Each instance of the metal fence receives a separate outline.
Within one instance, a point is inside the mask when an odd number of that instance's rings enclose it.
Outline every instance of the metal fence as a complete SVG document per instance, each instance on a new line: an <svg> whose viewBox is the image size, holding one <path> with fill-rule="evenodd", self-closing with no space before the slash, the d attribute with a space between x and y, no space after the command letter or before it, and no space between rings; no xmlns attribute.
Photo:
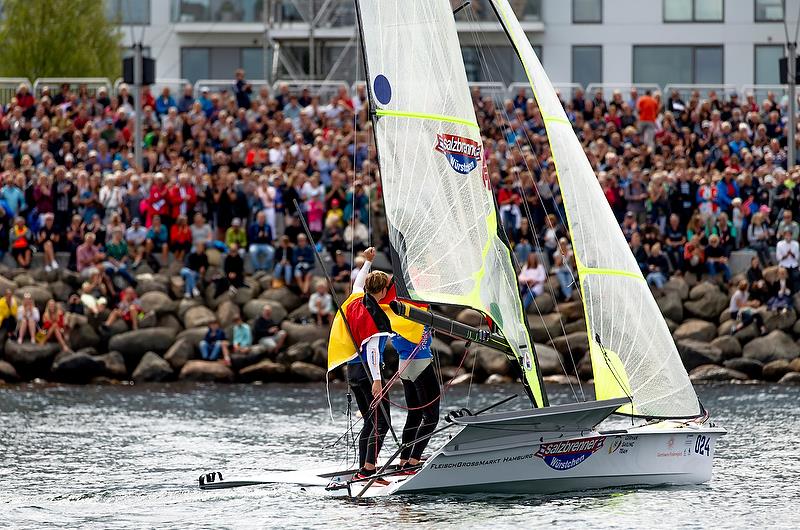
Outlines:
<svg viewBox="0 0 800 530"><path fill-rule="evenodd" d="M298 94L304 89L308 89L313 95L318 95L321 104L326 104L331 97L337 95L340 89L343 88L349 92L350 88L346 82L338 80L308 81L292 81L278 80L273 85L274 94L279 92L282 86L286 86L291 93Z"/></svg>
<svg viewBox="0 0 800 530"><path fill-rule="evenodd" d="M0 78L0 102L4 105L10 102L16 94L21 84L28 87L29 91L33 90L30 81L26 78L8 77L6 78Z"/></svg>
<svg viewBox="0 0 800 530"><path fill-rule="evenodd" d="M113 83L107 78L59 78L53 77L51 78L39 78L34 81L33 86L33 91L36 98L40 97L42 92L45 87L49 88L51 94L57 93L62 85L69 85L70 91L78 91L85 86L89 95L94 96L100 88L105 88L108 94L112 94Z"/></svg>
<svg viewBox="0 0 800 530"><path fill-rule="evenodd" d="M653 92L661 91L661 87L657 84L643 83L591 83L586 86L585 93L585 98L592 98L596 95L597 91L601 91L604 99L611 100L615 91L619 91L625 101L629 100L634 89L635 89L638 96L644 95L648 89Z"/></svg>
<svg viewBox="0 0 800 530"><path fill-rule="evenodd" d="M737 92L737 86L729 84L671 84L665 86L663 93L665 98L669 98L673 91L677 91L685 102L696 95L701 99L706 99L714 92L719 99L726 99L732 94Z"/></svg>

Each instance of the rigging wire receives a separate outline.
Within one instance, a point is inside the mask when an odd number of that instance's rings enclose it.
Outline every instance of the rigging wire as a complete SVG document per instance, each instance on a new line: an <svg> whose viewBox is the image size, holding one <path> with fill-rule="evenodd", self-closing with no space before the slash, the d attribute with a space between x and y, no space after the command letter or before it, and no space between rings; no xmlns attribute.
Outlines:
<svg viewBox="0 0 800 530"><path fill-rule="evenodd" d="M476 48L481 58L480 63L486 78L492 80L493 76L489 70L484 48L488 48L495 66L499 72L499 64L491 48L483 43L483 37L475 28L476 20L471 10L467 10L469 20L476 42ZM536 249L542 255L546 254L540 241L532 217L525 190L518 173L515 173L516 184L522 196L522 202ZM577 368L571 346L567 341L567 352L572 362L572 367L575 374L583 401L586 401L586 397ZM538 152L534 149L526 130L523 136L536 162L540 175L544 172L538 160ZM499 109L506 124L510 124L511 120L502 101L499 105L495 100L495 112ZM546 205L540 194L538 186L533 186L545 214L549 215ZM557 299L553 284L547 281L547 285L554 303ZM512 260L517 268L521 270L521 266L516 255L512 250L511 254ZM567 335L563 319L559 317L559 322L563 336ZM569 386L576 401L580 401L571 382L568 378ZM544 325L544 319L534 296L533 300L537 311ZM568 263L566 254L559 244L558 249L561 253L564 263ZM559 364L566 375L567 369L559 354ZM556 212L562 224L566 225L559 209L555 207ZM529 174L533 174L524 156L522 159ZM574 284L578 284L570 265L569 270ZM552 343L553 338L546 326L543 327ZM526 285L526 290L531 291L530 287ZM578 288L577 292L580 298L580 292Z"/></svg>

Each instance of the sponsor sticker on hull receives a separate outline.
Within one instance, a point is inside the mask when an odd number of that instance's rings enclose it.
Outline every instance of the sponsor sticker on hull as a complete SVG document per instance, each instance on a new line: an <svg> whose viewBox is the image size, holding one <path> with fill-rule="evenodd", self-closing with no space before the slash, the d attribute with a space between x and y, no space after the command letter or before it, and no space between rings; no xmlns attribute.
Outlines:
<svg viewBox="0 0 800 530"><path fill-rule="evenodd" d="M560 471L571 469L584 462L596 452L603 447L605 437L595 437L590 438L553 442L540 444L539 449L534 456L541 458L550 468Z"/></svg>
<svg viewBox="0 0 800 530"><path fill-rule="evenodd" d="M474 140L464 137L450 134L438 133L436 141L435 150L445 155L451 167L457 172L464 175L468 174L476 168L481 160L482 146Z"/></svg>

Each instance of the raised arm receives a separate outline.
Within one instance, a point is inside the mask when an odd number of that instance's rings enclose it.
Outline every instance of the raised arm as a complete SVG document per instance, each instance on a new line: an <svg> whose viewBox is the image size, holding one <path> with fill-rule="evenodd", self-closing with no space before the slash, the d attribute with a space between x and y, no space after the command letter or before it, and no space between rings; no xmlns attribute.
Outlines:
<svg viewBox="0 0 800 530"><path fill-rule="evenodd" d="M364 251L365 262L355 279L353 287L353 293L363 293L366 278L369 273L371 268L371 264L374 259L376 250L372 247L370 247Z"/></svg>

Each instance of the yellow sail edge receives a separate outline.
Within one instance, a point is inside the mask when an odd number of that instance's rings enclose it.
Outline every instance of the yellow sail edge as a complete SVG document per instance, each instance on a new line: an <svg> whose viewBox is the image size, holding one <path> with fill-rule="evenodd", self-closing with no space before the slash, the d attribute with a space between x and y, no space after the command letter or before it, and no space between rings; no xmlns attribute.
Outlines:
<svg viewBox="0 0 800 530"><path fill-rule="evenodd" d="M426 113L422 113L390 110L386 109L378 109L375 114L380 117L384 116L405 118L436 121L463 125L480 131L480 128L476 122L452 116Z"/></svg>

